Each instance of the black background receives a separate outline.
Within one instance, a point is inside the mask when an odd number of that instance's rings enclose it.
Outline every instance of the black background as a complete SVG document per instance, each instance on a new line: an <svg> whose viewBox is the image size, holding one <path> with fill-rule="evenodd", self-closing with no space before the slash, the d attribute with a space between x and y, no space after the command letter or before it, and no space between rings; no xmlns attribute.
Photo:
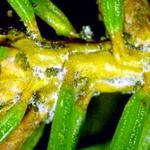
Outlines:
<svg viewBox="0 0 150 150"><path fill-rule="evenodd" d="M104 27L102 22L101 24L98 20L98 10L97 5L95 0L52 0L66 15L77 31L80 32L82 28L82 26L89 25L94 33L94 39L99 40L99 37L104 34ZM17 16L15 12L13 12L13 17L8 19L6 11L11 9L11 8L6 1L7 0L1 0L0 3L1 8L0 19L0 28L6 29L6 30L11 27L14 27L19 29L25 30L25 29L22 22L20 20L19 22L19 17ZM51 27L47 26L47 24L42 21L37 17L38 25L43 36L48 39L67 39L63 37L58 37L55 33L55 32Z"/></svg>

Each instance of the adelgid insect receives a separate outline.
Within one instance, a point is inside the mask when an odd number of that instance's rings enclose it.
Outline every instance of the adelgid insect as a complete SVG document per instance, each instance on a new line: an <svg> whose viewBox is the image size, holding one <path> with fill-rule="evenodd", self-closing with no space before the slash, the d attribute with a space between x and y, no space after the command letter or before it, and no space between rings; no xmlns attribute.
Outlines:
<svg viewBox="0 0 150 150"><path fill-rule="evenodd" d="M52 122L50 134L47 150L68 150L77 149L77 143L86 119L87 109L92 97L97 93L107 93L109 98L110 93L128 93L132 94L125 107L113 137L105 144L100 143L94 148L115 150L136 149L140 150L144 149L148 150L150 148L149 135L150 126L148 126L150 109L150 90L149 86L150 56L149 48L150 38L150 25L149 18L150 10L148 1L144 0L110 0L106 1L102 0L97 0L97 5L106 29L109 40L102 40L95 42L89 38L90 33L87 27L85 32L78 33L64 13L50 0L10 0L6 1L19 16L27 29L26 33L21 32L13 29L5 34L0 34L0 149L9 149L13 150L26 149L34 149L43 133L45 124ZM55 30L57 35L61 35L72 40L68 41L50 41L43 38L38 27L36 16L40 18ZM75 42L83 38L80 33L87 34L84 42Z"/></svg>

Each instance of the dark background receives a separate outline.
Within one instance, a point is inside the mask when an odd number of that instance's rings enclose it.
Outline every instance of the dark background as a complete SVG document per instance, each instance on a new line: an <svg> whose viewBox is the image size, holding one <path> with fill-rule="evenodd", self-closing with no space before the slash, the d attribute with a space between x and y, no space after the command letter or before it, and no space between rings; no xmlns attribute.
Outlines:
<svg viewBox="0 0 150 150"><path fill-rule="evenodd" d="M82 28L82 26L89 25L94 33L94 39L99 40L99 37L104 34L104 28L103 24L98 21L98 9L95 0L52 0L66 15L77 31L80 32ZM23 24L18 17L15 12L13 12L13 16L12 18L8 18L6 12L12 8L7 4L6 0L1 0L0 3L1 8L0 19L0 28L6 29L6 30L11 27L14 27L20 29L25 30ZM63 37L58 37L55 33L55 32L51 27L47 26L47 24L42 21L37 17L38 24L41 32L44 37L50 39L67 39Z"/></svg>
<svg viewBox="0 0 150 150"><path fill-rule="evenodd" d="M94 39L99 42L100 37L105 34L105 29L103 23L98 21L98 9L95 0L52 0L66 15L77 31L77 32L81 32L82 26L89 25L91 28L94 34ZM115 128L124 106L127 100L127 98L122 102L118 102L118 108L114 114L114 117L110 121L105 127L103 131L95 135L84 136L80 137L80 139L77 148L78 149L81 147L85 147L93 144L104 143L110 139L111 139L114 132ZM7 17L7 11L11 9L11 7L7 4L6 0L0 0L0 10L1 8L0 17L0 33L6 32L11 28L16 28L20 30L25 31L25 28L23 24L20 20L16 13L13 11L13 18ZM44 37L48 39L57 40L67 40L67 38L63 37L59 37L56 35L54 30L45 23L42 21L37 17L37 19L38 25L43 36ZM49 137L49 132L51 125L47 125L44 131L44 133L41 139L35 149L36 150L46 150L47 145ZM94 105L94 101L91 101L89 108L89 112L93 105Z"/></svg>

